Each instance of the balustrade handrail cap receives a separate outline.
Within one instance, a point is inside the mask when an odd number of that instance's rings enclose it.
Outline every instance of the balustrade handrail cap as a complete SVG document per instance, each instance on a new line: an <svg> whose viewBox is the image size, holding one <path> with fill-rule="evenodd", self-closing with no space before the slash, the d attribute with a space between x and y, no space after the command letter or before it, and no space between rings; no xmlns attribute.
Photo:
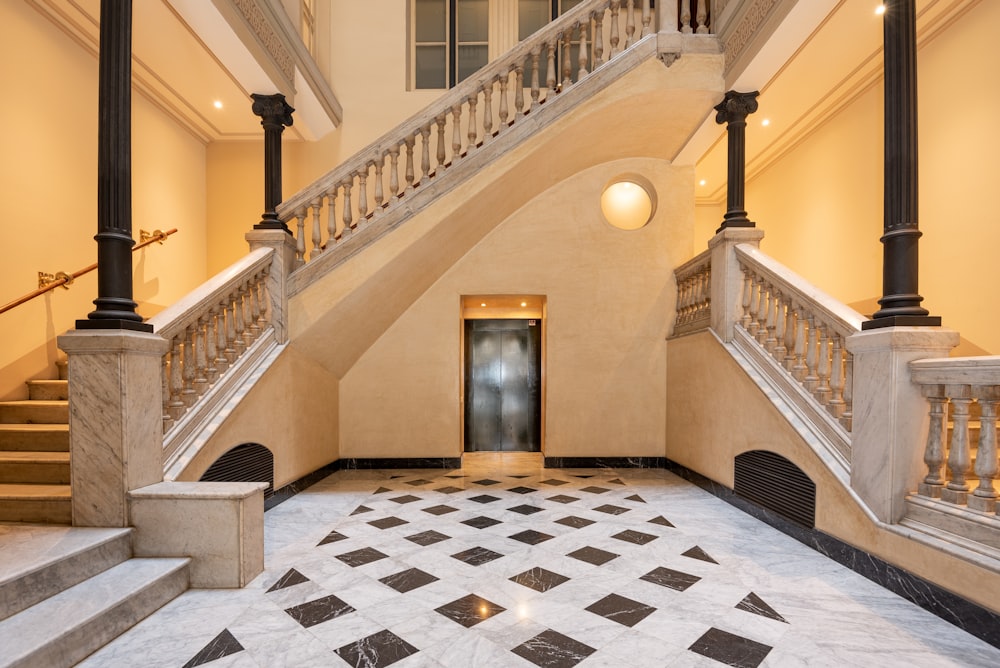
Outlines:
<svg viewBox="0 0 1000 668"><path fill-rule="evenodd" d="M914 383L921 384L976 385L1000 385L1000 356L977 356L973 357L935 358L910 361L911 379Z"/></svg>

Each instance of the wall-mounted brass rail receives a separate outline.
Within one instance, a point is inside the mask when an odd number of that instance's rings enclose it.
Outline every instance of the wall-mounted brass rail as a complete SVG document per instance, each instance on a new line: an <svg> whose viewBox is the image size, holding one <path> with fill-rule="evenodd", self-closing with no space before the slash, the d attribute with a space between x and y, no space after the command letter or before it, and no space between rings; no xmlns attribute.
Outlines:
<svg viewBox="0 0 1000 668"><path fill-rule="evenodd" d="M98 264L94 263L71 274L64 272L48 273L38 271L39 288L3 306L0 310L1 314L59 287L66 289L78 278L96 269ZM176 233L178 229L174 228L166 231L155 230L152 234L141 229L140 234L142 241L133 247L133 252L154 243L161 243L170 235Z"/></svg>

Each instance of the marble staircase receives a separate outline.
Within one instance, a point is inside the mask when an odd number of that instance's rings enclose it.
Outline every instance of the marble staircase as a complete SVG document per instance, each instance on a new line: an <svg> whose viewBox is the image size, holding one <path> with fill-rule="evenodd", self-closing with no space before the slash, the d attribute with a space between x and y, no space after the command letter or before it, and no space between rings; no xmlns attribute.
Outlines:
<svg viewBox="0 0 1000 668"><path fill-rule="evenodd" d="M106 644L187 589L189 583L188 558L132 559L132 529L77 528L21 524L0 524L0 541L3 545L3 559L0 563L0 668L39 666L52 667L73 665Z"/></svg>
<svg viewBox="0 0 1000 668"><path fill-rule="evenodd" d="M0 402L0 522L32 522L67 524L71 523L69 438L68 427L68 382L66 378L66 365L58 364L60 378L55 380L33 380L27 382L29 394L27 400Z"/></svg>

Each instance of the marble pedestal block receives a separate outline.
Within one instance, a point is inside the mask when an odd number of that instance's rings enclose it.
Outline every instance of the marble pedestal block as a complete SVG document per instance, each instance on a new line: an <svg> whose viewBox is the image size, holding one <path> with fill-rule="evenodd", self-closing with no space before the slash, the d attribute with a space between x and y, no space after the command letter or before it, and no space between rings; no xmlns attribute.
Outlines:
<svg viewBox="0 0 1000 668"><path fill-rule="evenodd" d="M733 338L734 324L742 315L742 298L744 286L744 276L735 253L735 245L744 243L757 247L764 236L764 231L754 228L727 228L716 234L709 242L711 257L711 325L714 332L725 342L730 342Z"/></svg>
<svg viewBox="0 0 1000 668"><path fill-rule="evenodd" d="M263 541L264 502L263 495L268 483L258 482L162 482L129 493L131 514L135 530L133 536L133 549L135 557L191 557L190 583L193 588L241 588L263 571L264 562Z"/></svg>
<svg viewBox="0 0 1000 668"><path fill-rule="evenodd" d="M126 496L128 491L163 481L162 391L161 361L169 346L166 340L154 334L121 330L75 330L58 337L58 345L68 355L69 399L69 426L71 461L72 517L75 526L125 527L130 525Z"/></svg>
<svg viewBox="0 0 1000 668"><path fill-rule="evenodd" d="M851 486L881 521L896 524L905 514L905 496L915 491L927 473L923 458L929 421L927 400L923 397L920 386L911 381L909 362L920 359L946 357L959 342L959 332L941 328L915 327L891 327L860 332L847 338L846 347L853 355L853 400L854 412L852 435Z"/></svg>
<svg viewBox="0 0 1000 668"><path fill-rule="evenodd" d="M269 297L270 321L274 330L276 339L280 345L288 341L287 314L287 277L296 267L296 242L293 236L281 230L253 230L244 235L252 251L265 246L274 249L267 287Z"/></svg>

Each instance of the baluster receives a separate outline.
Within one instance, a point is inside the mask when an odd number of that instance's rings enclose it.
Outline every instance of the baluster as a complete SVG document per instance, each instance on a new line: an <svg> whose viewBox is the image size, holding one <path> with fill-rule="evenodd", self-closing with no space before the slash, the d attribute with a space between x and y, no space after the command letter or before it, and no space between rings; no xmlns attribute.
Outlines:
<svg viewBox="0 0 1000 668"><path fill-rule="evenodd" d="M743 274L743 293L741 302L743 313L740 324L743 329L748 330L752 319L751 314L751 304L753 285L752 278L749 272L744 268L742 268Z"/></svg>
<svg viewBox="0 0 1000 668"><path fill-rule="evenodd" d="M844 354L841 336L835 333L832 338L832 370L830 380L830 385L832 394L827 406L828 410L832 416L839 419L843 414L846 409L846 404L843 397L844 383Z"/></svg>
<svg viewBox="0 0 1000 668"><path fill-rule="evenodd" d="M194 356L195 366L193 382L193 387L198 397L203 396L209 384L207 376L207 358L205 341L207 336L207 320L206 315L202 314L199 318L194 330Z"/></svg>
<svg viewBox="0 0 1000 668"><path fill-rule="evenodd" d="M218 350L217 346L218 340L218 331L219 323L217 306L213 306L209 309L206 327L206 352L207 368L206 373L209 383L214 384L218 378L221 372L218 366Z"/></svg>
<svg viewBox="0 0 1000 668"><path fill-rule="evenodd" d="M243 338L244 346L249 349L254 339L253 331L253 327L256 323L254 318L251 313L251 308L250 303L251 299L249 289L250 279L248 278L237 288L240 295L238 303L242 311L244 325Z"/></svg>
<svg viewBox="0 0 1000 668"><path fill-rule="evenodd" d="M853 355L849 352L845 352L843 395L845 405L845 409L840 418L840 422L848 432L852 431L853 411Z"/></svg>
<svg viewBox="0 0 1000 668"><path fill-rule="evenodd" d="M310 204L310 208L313 214L312 237L312 247L309 258L310 260L314 259L323 252L322 244L321 225L321 211L322 197L313 200Z"/></svg>
<svg viewBox="0 0 1000 668"><path fill-rule="evenodd" d="M343 190L343 210L342 214L343 228L341 234L341 238L343 239L351 235L353 231L353 209L351 197L353 182L353 175L349 175L346 180L342 182Z"/></svg>
<svg viewBox="0 0 1000 668"><path fill-rule="evenodd" d="M795 311L791 299L785 303L785 320L783 340L781 346L785 352L784 357L781 361L782 366L788 371L791 372L794 362L795 328Z"/></svg>
<svg viewBox="0 0 1000 668"><path fill-rule="evenodd" d="M751 318L747 330L750 335L755 338L759 330L759 318L761 295L761 286L759 281L756 276L751 274L751 293L750 310Z"/></svg>
<svg viewBox="0 0 1000 668"><path fill-rule="evenodd" d="M397 198L399 189L398 166L399 147L397 143L389 149L390 159L390 179L389 184L390 196L390 200Z"/></svg>
<svg viewBox="0 0 1000 668"><path fill-rule="evenodd" d="M604 64L603 53L604 53L603 34L603 26L604 10L595 12L591 15L594 22L594 69Z"/></svg>
<svg viewBox="0 0 1000 668"><path fill-rule="evenodd" d="M701 272L700 307L703 316L707 318L711 316L711 274L709 269L706 269Z"/></svg>
<svg viewBox="0 0 1000 668"><path fill-rule="evenodd" d="M697 9L697 25L696 34L705 34L709 33L709 27L707 21L707 17L706 0L698 0Z"/></svg>
<svg viewBox="0 0 1000 668"><path fill-rule="evenodd" d="M563 32L563 64L562 69L563 73L562 88L564 90L572 84L571 75L572 77L571 52L571 47L572 29L570 28Z"/></svg>
<svg viewBox="0 0 1000 668"><path fill-rule="evenodd" d="M641 36L645 37L653 33L651 25L652 21L651 6L650 0L643 0L642 9L642 25Z"/></svg>
<svg viewBox="0 0 1000 668"><path fill-rule="evenodd" d="M587 66L589 57L587 41L587 31L589 24L589 20L580 23L579 28L580 39L578 55L578 66L577 81L581 80L587 76L588 72Z"/></svg>
<svg viewBox="0 0 1000 668"><path fill-rule="evenodd" d="M620 0L612 0L610 4L611 17L610 30L610 34L609 38L610 46L609 60L613 58L620 52L619 47L620 40L619 23Z"/></svg>
<svg viewBox="0 0 1000 668"><path fill-rule="evenodd" d="M808 335L808 340L806 350L806 375L803 380L803 384L807 391L811 393L818 387L819 379L817 372L817 348L818 344L817 329L813 315L807 315Z"/></svg>
<svg viewBox="0 0 1000 668"><path fill-rule="evenodd" d="M492 110L492 91L493 81L489 81L483 88L484 100L483 118L484 142L492 139L492 129L493 125Z"/></svg>
<svg viewBox="0 0 1000 668"><path fill-rule="evenodd" d="M515 107L516 115L514 121L516 117L524 114L524 108L525 104L524 95L524 71L523 64L520 63L515 66Z"/></svg>
<svg viewBox="0 0 1000 668"><path fill-rule="evenodd" d="M255 341L259 337L262 331L261 322L261 315L259 297L258 291L259 273L253 276L247 284L248 291L249 325L249 330L251 334L251 338Z"/></svg>
<svg viewBox="0 0 1000 668"><path fill-rule="evenodd" d="M773 354L777 343L776 329L777 325L777 312L779 296L773 285L767 284L768 300L765 315L765 330L763 333L763 346L768 353Z"/></svg>
<svg viewBox="0 0 1000 668"><path fill-rule="evenodd" d="M446 155L445 148L445 133L446 117L442 115L435 118L436 122L437 130L436 134L437 138L437 150L436 159L435 174L436 176L443 166L445 166Z"/></svg>
<svg viewBox="0 0 1000 668"><path fill-rule="evenodd" d="M373 212L373 216L377 216L381 214L383 210L384 191L383 190L383 171L385 155L383 153L378 160L374 162L375 172L375 178L374 199L375 207Z"/></svg>
<svg viewBox="0 0 1000 668"><path fill-rule="evenodd" d="M556 80L555 57L556 44L553 42L547 44L548 48L547 53L547 70L546 83L548 91L552 91L556 90ZM548 98L548 92L546 95L546 101Z"/></svg>
<svg viewBox="0 0 1000 668"><path fill-rule="evenodd" d="M772 295L768 285L760 278L758 278L760 295L757 315L758 325L755 339L762 347L768 339L768 321L771 312L770 303Z"/></svg>
<svg viewBox="0 0 1000 668"><path fill-rule="evenodd" d="M929 430L923 460L928 469L928 474L918 486L918 493L923 496L940 499L944 485L943 468L945 460L944 454L947 430L947 409L948 399L944 385L922 385L921 390L922 394L927 398L930 405L929 414Z"/></svg>
<svg viewBox="0 0 1000 668"><path fill-rule="evenodd" d="M234 326L234 336L232 341L232 345L235 350L237 358L241 356L245 352L246 346L243 336L245 329L245 325L242 301L242 296L238 291L231 295Z"/></svg>
<svg viewBox="0 0 1000 668"><path fill-rule="evenodd" d="M536 46L531 52L531 74L530 81L531 89L530 93L531 103L531 109L534 110L535 106L539 104L540 94L540 74L539 70L540 66L540 47Z"/></svg>
<svg viewBox="0 0 1000 668"><path fill-rule="evenodd" d="M681 281L678 287L678 297L677 320L678 324L686 324L690 319L691 314L690 310L691 298L692 282L690 278L686 278Z"/></svg>
<svg viewBox="0 0 1000 668"><path fill-rule="evenodd" d="M270 272L270 266L265 266L259 275L257 284L255 288L257 297L258 311L257 319L261 332L270 326L270 309L268 308L269 300L267 288L267 283Z"/></svg>
<svg viewBox="0 0 1000 668"><path fill-rule="evenodd" d="M969 487L967 477L971 468L971 456L969 442L969 409L972 401L970 387L964 386L948 386L946 390L950 396L952 407L952 434L947 461L949 479L942 492L942 500L956 504L966 504Z"/></svg>
<svg viewBox="0 0 1000 668"><path fill-rule="evenodd" d="M227 313L228 309L228 302L224 299L219 304L217 331L217 338L216 367L220 370L220 374L224 373L235 359L235 351L231 349L230 345L231 337L230 332L233 328L231 320L231 314Z"/></svg>
<svg viewBox="0 0 1000 668"><path fill-rule="evenodd" d="M625 48L627 49L633 45L635 41L634 36L636 28L634 0L628 0L627 9L626 34L626 39Z"/></svg>
<svg viewBox="0 0 1000 668"><path fill-rule="evenodd" d="M974 471L979 480L979 484L967 501L969 508L983 512L996 513L997 495L993 482L998 477L998 458L996 432L997 412L997 405L1000 400L1000 386L974 387L974 393L979 403L981 411L980 422L980 433Z"/></svg>
<svg viewBox="0 0 1000 668"><path fill-rule="evenodd" d="M181 399L185 407L189 407L193 405L197 399L197 393L194 387L195 370L196 364L193 344L194 332L194 325L190 325L185 329L184 338L182 360L181 366L182 370L183 388L181 391Z"/></svg>
<svg viewBox="0 0 1000 668"><path fill-rule="evenodd" d="M364 170L356 172L359 181L358 204L358 226L367 219L368 213L368 201L367 182L369 165L366 164Z"/></svg>
<svg viewBox="0 0 1000 668"><path fill-rule="evenodd" d="M817 374L819 378L819 382L813 396L818 400L821 405L825 405L829 402L831 395L831 388L829 383L830 373L830 355L829 348L830 338L827 325L823 325L819 327L819 342L817 364Z"/></svg>
<svg viewBox="0 0 1000 668"><path fill-rule="evenodd" d="M681 4L680 20L681 26L681 32L684 34L689 34L692 32L691 23L691 17L690 4L689 0L683 0Z"/></svg>
<svg viewBox="0 0 1000 668"><path fill-rule="evenodd" d="M474 95L468 98L469 108L468 137L468 142L466 151L467 153L477 146L478 138L478 121L477 112L478 90Z"/></svg>
<svg viewBox="0 0 1000 668"><path fill-rule="evenodd" d="M508 103L509 71L499 77L499 90L500 96L498 113L499 121L498 130L502 132L508 125L509 110Z"/></svg>
<svg viewBox="0 0 1000 668"><path fill-rule="evenodd" d="M171 398L170 383L170 354L169 352L163 356L161 363L161 395L162 399L161 404L161 415L163 433L166 434L174 424L174 420L170 414L170 402Z"/></svg>
<svg viewBox="0 0 1000 668"><path fill-rule="evenodd" d="M461 119L461 114L462 108L461 103L452 106L452 122L453 128L452 151L452 162L462 155Z"/></svg>
<svg viewBox="0 0 1000 668"><path fill-rule="evenodd" d="M413 156L414 152L416 139L414 135L408 135L404 141L406 152L405 168L404 175L406 185L403 189L408 189L414 187L415 178L414 169L414 160ZM424 128L420 132L423 139L424 139L423 148L425 159L427 154L426 143L427 137L429 137L430 127L426 128L427 136L424 135ZM426 168L422 169L421 180L428 175L429 169L429 163Z"/></svg>
<svg viewBox="0 0 1000 668"><path fill-rule="evenodd" d="M182 353L181 349L182 341L181 335L179 334L171 338L170 369L170 400L168 406L168 412L171 418L176 421L182 417L186 409L185 403L182 397L183 383L181 357Z"/></svg>
<svg viewBox="0 0 1000 668"><path fill-rule="evenodd" d="M297 221L296 250L296 267L301 266L305 264L305 237L304 228L305 210L300 208L295 213L295 217Z"/></svg>
<svg viewBox="0 0 1000 668"><path fill-rule="evenodd" d="M796 305L795 309L796 313L796 321L794 351L794 362L791 370L794 378L803 384L807 374L808 368L804 360L806 352L806 327L807 323L802 308Z"/></svg>
<svg viewBox="0 0 1000 668"><path fill-rule="evenodd" d="M430 140L431 126L428 125L420 129L421 143L421 181L426 178L430 178Z"/></svg>
<svg viewBox="0 0 1000 668"><path fill-rule="evenodd" d="M785 314L785 304L782 298L780 291L775 291L774 312L775 328L774 333L775 341L772 352L772 355L779 365L783 364L787 351L784 344L785 336L786 319Z"/></svg>
<svg viewBox="0 0 1000 668"><path fill-rule="evenodd" d="M336 244L337 230L336 201L337 197L338 187L335 183L328 190L326 194L328 201L327 226L327 238L326 245L331 246Z"/></svg>

